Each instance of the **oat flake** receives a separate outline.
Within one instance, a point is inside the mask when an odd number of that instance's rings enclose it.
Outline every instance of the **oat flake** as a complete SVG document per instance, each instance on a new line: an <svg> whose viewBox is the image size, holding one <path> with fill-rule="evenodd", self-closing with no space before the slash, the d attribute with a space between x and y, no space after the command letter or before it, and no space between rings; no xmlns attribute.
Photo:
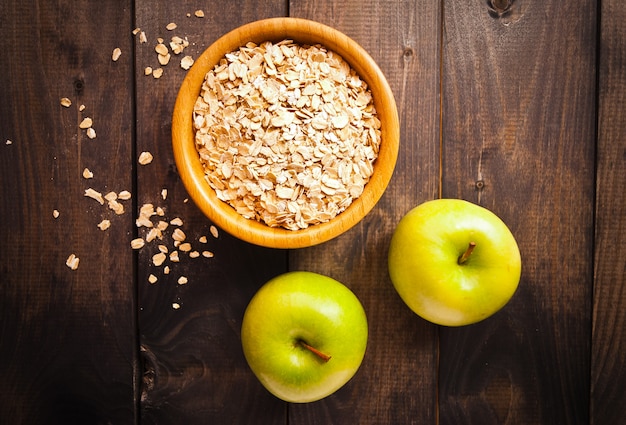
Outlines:
<svg viewBox="0 0 626 425"><path fill-rule="evenodd" d="M108 230L106 229L110 228L111 223L109 220L105 219L98 224L98 228L103 231Z"/></svg>
<svg viewBox="0 0 626 425"><path fill-rule="evenodd" d="M93 123L92 119L89 117L85 117L81 122L79 125L79 128L83 129L87 129L91 127Z"/></svg>
<svg viewBox="0 0 626 425"><path fill-rule="evenodd" d="M120 48L115 48L112 53L112 59L114 62L118 60L120 58L121 54L122 53Z"/></svg>
<svg viewBox="0 0 626 425"><path fill-rule="evenodd" d="M146 165L151 163L153 159L153 157L151 153L149 152L144 152L146 151L142 152L141 153L138 159L138 163L141 165Z"/></svg>
<svg viewBox="0 0 626 425"><path fill-rule="evenodd" d="M72 254L67 258L66 263L67 267L68 267L72 270L77 270L80 260L75 254Z"/></svg>

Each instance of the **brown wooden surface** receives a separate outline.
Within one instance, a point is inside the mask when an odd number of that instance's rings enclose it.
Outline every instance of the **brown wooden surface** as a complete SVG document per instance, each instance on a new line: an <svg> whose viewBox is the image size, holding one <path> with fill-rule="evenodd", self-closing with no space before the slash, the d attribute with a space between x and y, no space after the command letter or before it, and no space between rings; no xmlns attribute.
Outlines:
<svg viewBox="0 0 626 425"><path fill-rule="evenodd" d="M123 0L92 2L24 0L0 3L0 34L4 48L0 64L0 422L16 424L198 424L202 423L271 424L617 424L625 422L626 272L625 250L626 206L626 16L618 1L541 2L480 0L408 1L249 1L215 2ZM190 43L182 55L196 56L216 38L240 24L271 16L294 16L316 20L341 30L361 44L379 64L394 91L401 122L401 147L396 171L386 194L364 221L337 239L315 247L290 251L261 248L237 240L223 232L213 238L209 222L190 201L178 177L170 149L171 114L178 86L186 74L174 54L159 80L144 75L145 66L159 67L154 47L158 37L186 36ZM508 223L520 244L524 263L520 290L501 312L479 324L455 329L436 327L411 314L390 286L385 253L395 224L415 204L441 196L467 199L492 209ZM319 271L345 283L362 299L370 325L370 339L363 365L352 381L332 396L314 404L290 405L272 397L257 381L245 363L238 338L242 316L249 299L267 279L285 270ZM162 208L164 221L179 217L194 249L213 251L214 258L181 258L168 275L151 263L157 242L132 252L129 240L146 232L134 226L140 207L147 202ZM121 216L82 194L89 186L101 192L128 190L133 194ZM97 136L93 141L77 126L84 116L92 117ZM136 163L141 151L151 151L155 161L143 167ZM72 252L81 259L75 272L64 263ZM137 26L147 33L147 44L130 32ZM112 225L105 233L95 226L106 217ZM170 227L161 243L173 249ZM115 46L123 51L117 63L110 59ZM73 100L70 108L59 106L61 96ZM94 172L93 180L81 177L85 166ZM189 278L186 286L176 283L180 275ZM205 11L204 19L193 16L197 8ZM171 32L164 27L171 21L179 26Z"/></svg>
<svg viewBox="0 0 626 425"><path fill-rule="evenodd" d="M123 9L130 6L119 0L116 6L102 9L93 5L62 2L2 2L1 36L9 46L0 60L2 154L0 161L1 212L0 309L0 416L5 423L56 423L62 418L72 423L134 422L136 414L136 333L132 254L127 248L132 227L132 213L117 217L105 207L82 195L88 186L101 191L132 189L132 169L133 111L131 71L133 59L128 55L118 63L112 65L110 45L118 45L128 53L133 46L128 37L119 37L131 24L132 17ZM97 139L91 140L77 127L83 116L93 117ZM80 268L72 273L65 265L66 258L73 252L80 258ZM113 225L105 234L95 226L104 218L109 218ZM81 176L84 166L94 171L94 178L87 182ZM66 96L72 99L73 105L67 109L60 106L59 99ZM81 113L77 110L80 103L87 108ZM59 211L59 218L53 219L54 209Z"/></svg>
<svg viewBox="0 0 626 425"><path fill-rule="evenodd" d="M623 423L626 400L624 385L626 381L626 287L626 195L626 112L626 46L626 11L618 1L603 1L601 13L602 25L598 34L600 53L599 66L597 156L595 224L593 316L591 350L591 416L596 424Z"/></svg>

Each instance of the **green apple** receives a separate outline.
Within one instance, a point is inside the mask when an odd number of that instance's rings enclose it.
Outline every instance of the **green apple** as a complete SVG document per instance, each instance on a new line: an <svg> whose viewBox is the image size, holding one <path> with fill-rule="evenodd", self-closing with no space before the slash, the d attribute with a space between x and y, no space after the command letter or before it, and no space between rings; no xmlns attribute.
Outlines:
<svg viewBox="0 0 626 425"><path fill-rule="evenodd" d="M355 294L343 284L327 276L305 271L295 271L276 276L261 287L247 306L242 323L241 338L244 355L252 371L267 390L284 401L302 403L319 400L335 392L352 378L362 363L367 345L368 329L365 311Z"/></svg>
<svg viewBox="0 0 626 425"><path fill-rule="evenodd" d="M475 323L492 315L503 307L512 297L518 286L521 273L521 256L516 240L504 222L492 212L481 206L459 199L438 199L423 203L412 209L400 220L391 239L388 260L390 278L397 292L410 309L423 318L434 323L447 326L460 326Z"/></svg>

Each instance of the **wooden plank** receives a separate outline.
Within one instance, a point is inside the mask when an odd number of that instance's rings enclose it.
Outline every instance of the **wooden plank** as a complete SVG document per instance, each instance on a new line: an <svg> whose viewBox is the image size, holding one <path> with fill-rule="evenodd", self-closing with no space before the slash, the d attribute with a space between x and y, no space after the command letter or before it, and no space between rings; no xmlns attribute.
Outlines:
<svg viewBox="0 0 626 425"><path fill-rule="evenodd" d="M130 30L129 1L120 0L103 3L60 0L42 2L26 1L2 3L0 37L6 45L0 59L0 134L2 141L0 152L0 247L0 383L0 417L3 423L35 424L44 423L98 423L134 424L136 417L135 376L136 358L135 319L132 251L128 247L133 220L132 211L118 216L106 206L84 196L84 190L90 187L102 192L132 190L131 148L133 139L131 38L127 36ZM78 125L86 115L93 119L96 138L91 140ZM64 264L72 252L80 258L79 268L73 271ZM117 63L111 60L114 47L120 47L124 53ZM111 220L111 227L104 233L96 225L104 219ZM94 178L88 181L81 176L85 166L93 171ZM62 97L69 97L73 104L66 109L59 104ZM54 209L59 211L58 219L53 218Z"/></svg>
<svg viewBox="0 0 626 425"><path fill-rule="evenodd" d="M167 261L161 268L153 266L150 257L158 251L157 242L147 244L138 254L139 332L144 365L143 388L141 402L141 422L158 424L253 423L273 424L286 422L286 406L263 388L249 369L244 359L239 338L241 322L246 305L258 288L271 277L286 270L286 255L284 251L260 248L239 241L221 231L216 239L210 232L211 224L192 203L177 174L171 149L171 114L179 86L186 74L179 64L181 56L190 55L195 58L216 39L228 31L244 23L270 16L284 16L287 12L284 1L259 1L254 0L200 4L190 1L164 2L136 1L136 24L146 35L147 43L135 42L137 81L137 131L139 135L136 152L149 151L154 157L154 162L138 170L138 205L150 203L165 210L162 219L168 221L180 216L184 223L181 227L194 250L213 252L214 258L192 258L180 251L180 262ZM179 56L173 54L160 79L144 75L144 67L160 68L154 48L160 36L167 45L173 36L187 38L190 44ZM171 235L174 226L170 226L158 244L166 245L170 252L175 249ZM147 282L150 273L159 279L154 285ZM204 11L204 18L196 18L194 12L200 8ZM177 283L182 275L189 280L184 286ZM170 22L178 25L172 32L165 28ZM203 235L209 240L205 245L199 241ZM164 271L165 264L172 270L168 275ZM167 189L167 197L163 200L162 189ZM147 229L139 229L139 235L144 235ZM176 302L180 309L172 308Z"/></svg>
<svg viewBox="0 0 626 425"><path fill-rule="evenodd" d="M626 405L626 395L623 384L626 380L626 357L624 353L626 346L626 246L623 242L626 238L626 119L624 108L626 103L626 12L616 1L604 1L601 8L599 79L599 103L596 198L595 270L591 378L591 424L626 423L626 410L620 407Z"/></svg>
<svg viewBox="0 0 626 425"><path fill-rule="evenodd" d="M408 310L394 291L387 273L387 251L393 228L403 214L418 203L437 196L439 171L439 26L440 18L438 2L424 2L412 1L392 6L384 2L351 0L344 1L291 2L290 11L291 16L312 19L334 27L356 40L371 54L387 77L395 95L401 122L401 146L395 175L382 200L361 223L336 239L315 247L290 252L289 268L314 271L333 277L350 287L361 300L367 313L370 333L367 352L361 368L350 382L336 393L315 404L290 406L289 424L346 423L371 424L436 423L436 405L437 331Z"/></svg>
<svg viewBox="0 0 626 425"><path fill-rule="evenodd" d="M514 2L444 1L443 126L443 196L463 198L493 209L511 228L519 243L523 261L522 279L517 293L503 311L478 325L441 331L440 415L442 424L489 423L527 424L532 423L587 423L589 412L589 375L593 239L596 25L596 2Z"/></svg>

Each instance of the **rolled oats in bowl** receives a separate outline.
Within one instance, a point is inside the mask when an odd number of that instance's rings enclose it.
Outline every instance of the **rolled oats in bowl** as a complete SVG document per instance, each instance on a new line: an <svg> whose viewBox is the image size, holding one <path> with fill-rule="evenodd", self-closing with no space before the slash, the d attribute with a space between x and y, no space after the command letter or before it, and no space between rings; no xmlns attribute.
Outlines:
<svg viewBox="0 0 626 425"><path fill-rule="evenodd" d="M196 147L205 171L205 178L221 200L229 204L243 217L260 221L269 226L297 230L328 221L343 211L360 195L372 175L381 140L381 125L376 113L371 93L367 85L339 55L321 45L306 45L285 40L278 42L249 43L228 54L206 74L201 90L193 109L193 123Z"/></svg>

